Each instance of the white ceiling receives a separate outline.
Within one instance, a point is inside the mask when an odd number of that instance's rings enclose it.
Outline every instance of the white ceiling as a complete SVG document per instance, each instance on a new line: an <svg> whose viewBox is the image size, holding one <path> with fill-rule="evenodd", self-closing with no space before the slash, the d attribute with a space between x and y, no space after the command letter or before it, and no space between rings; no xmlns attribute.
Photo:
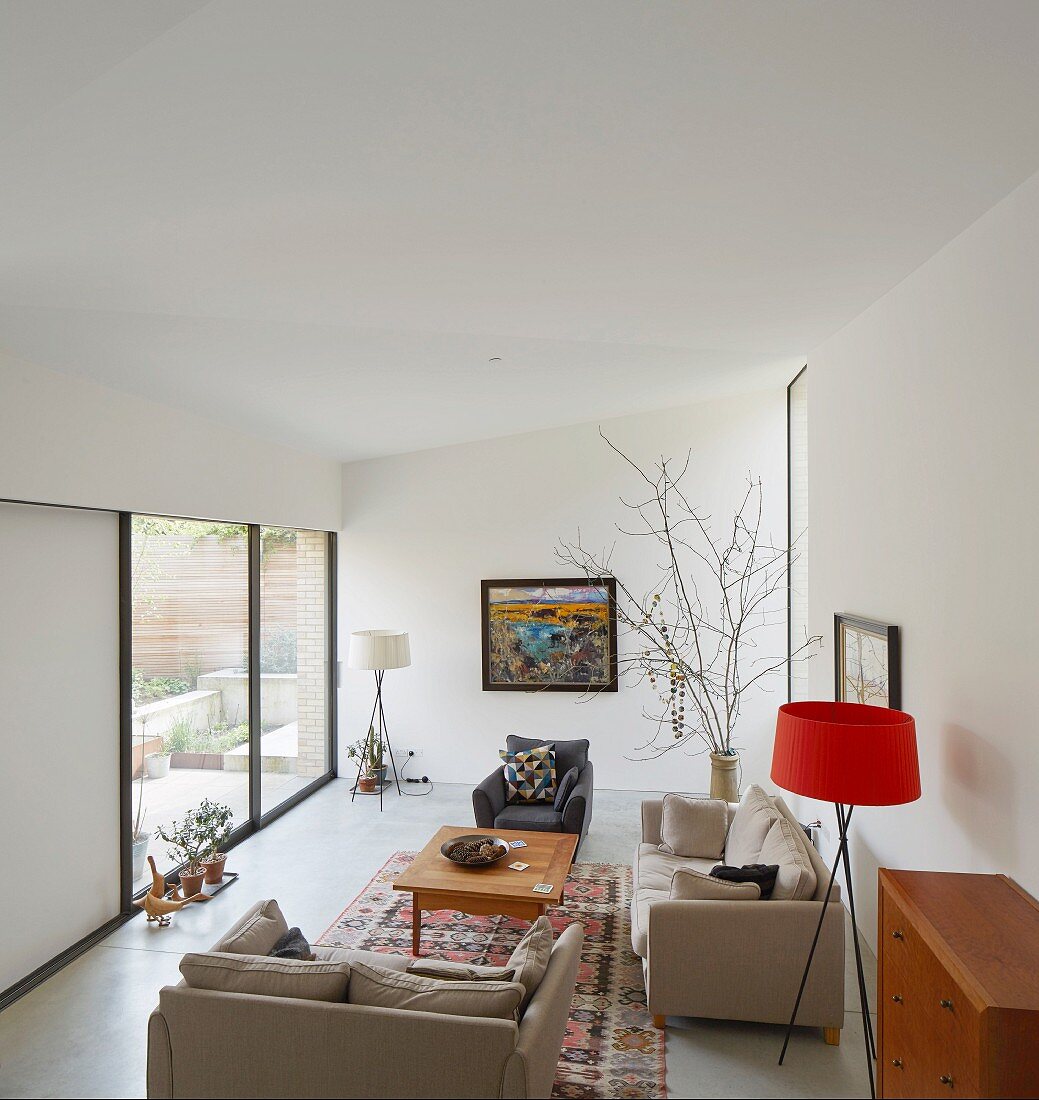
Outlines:
<svg viewBox="0 0 1039 1100"><path fill-rule="evenodd" d="M624 0L222 1L7 0L0 5L0 346L17 356L195 411L301 448L351 459L606 417L785 380L814 348L1039 168L1039 4L1031 0L672 2Z"/></svg>

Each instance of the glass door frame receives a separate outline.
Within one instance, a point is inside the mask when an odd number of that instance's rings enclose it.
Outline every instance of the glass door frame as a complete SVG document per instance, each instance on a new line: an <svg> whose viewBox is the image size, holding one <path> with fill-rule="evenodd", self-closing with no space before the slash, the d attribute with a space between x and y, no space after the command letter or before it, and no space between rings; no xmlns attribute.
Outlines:
<svg viewBox="0 0 1039 1100"><path fill-rule="evenodd" d="M261 692L260 667L261 589L260 582L261 524L241 524L247 528L248 585L248 634L249 818L233 830L223 848L229 850L284 814L336 777L338 756L337 661L337 533L323 532L326 540L327 722L328 767L323 773L270 810L264 811L261 798ZM124 919L140 911L131 904L149 888L134 891L132 867L132 798L133 778L132 727L133 713L132 690L132 517L139 513L119 512L120 723L120 860L121 908ZM166 874L167 882L181 869L176 867Z"/></svg>

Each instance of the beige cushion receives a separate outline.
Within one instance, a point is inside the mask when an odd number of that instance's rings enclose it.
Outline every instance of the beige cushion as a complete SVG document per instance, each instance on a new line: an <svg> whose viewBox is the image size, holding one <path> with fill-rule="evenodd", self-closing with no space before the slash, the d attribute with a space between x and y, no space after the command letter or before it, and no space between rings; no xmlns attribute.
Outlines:
<svg viewBox="0 0 1039 1100"><path fill-rule="evenodd" d="M267 956L279 939L288 932L288 926L276 900L271 899L259 902L238 921L212 949L216 952L263 956Z"/></svg>
<svg viewBox="0 0 1039 1100"><path fill-rule="evenodd" d="M190 953L184 956L180 964L180 970L187 985L193 988L222 992L342 1003L346 998L352 970L348 964L269 958L217 952L205 953Z"/></svg>
<svg viewBox="0 0 1039 1100"><path fill-rule="evenodd" d="M673 900L741 900L746 901L759 900L761 894L760 887L755 883L748 882L742 883L728 882L691 869L680 869L674 873L669 896Z"/></svg>
<svg viewBox="0 0 1039 1100"><path fill-rule="evenodd" d="M746 790L733 816L725 846L724 862L730 866L738 867L761 862L760 853L771 825L782 816L771 802L768 796L760 786L751 785Z"/></svg>
<svg viewBox="0 0 1039 1100"><path fill-rule="evenodd" d="M447 981L488 981L511 982L515 979L515 972L513 968L476 965L452 961L426 960L412 961L406 968L406 973Z"/></svg>
<svg viewBox="0 0 1039 1100"><path fill-rule="evenodd" d="M721 859L725 844L729 810L724 800L697 798L669 792L663 799L660 851L665 854L692 857Z"/></svg>
<svg viewBox="0 0 1039 1100"><path fill-rule="evenodd" d="M422 1011L448 1015L503 1019L516 1019L525 991L518 982L490 982L445 981L358 963L351 968L350 1004L401 1010Z"/></svg>
<svg viewBox="0 0 1039 1100"><path fill-rule="evenodd" d="M373 966L380 966L387 969L403 971L407 969L408 964L414 961L412 957L357 949L315 946L313 950L319 961L342 962L351 964L358 963Z"/></svg>
<svg viewBox="0 0 1039 1100"><path fill-rule="evenodd" d="M817 884L817 876L804 844L797 836L797 831L785 817L779 817L771 827L763 844L758 862L769 865L778 865L779 869L774 889L770 896L772 900L805 900L813 897Z"/></svg>
<svg viewBox="0 0 1039 1100"><path fill-rule="evenodd" d="M676 870L687 868L707 873L719 862L717 858L707 859L673 856L660 852L656 844L641 844L636 852L633 879L634 886L669 892L673 875Z"/></svg>
<svg viewBox="0 0 1039 1100"><path fill-rule="evenodd" d="M542 914L532 925L515 949L506 965L515 971L515 980L521 984L525 991L521 1011L525 1010L527 1004L540 984L547 970L552 950L553 934L551 925L547 917Z"/></svg>

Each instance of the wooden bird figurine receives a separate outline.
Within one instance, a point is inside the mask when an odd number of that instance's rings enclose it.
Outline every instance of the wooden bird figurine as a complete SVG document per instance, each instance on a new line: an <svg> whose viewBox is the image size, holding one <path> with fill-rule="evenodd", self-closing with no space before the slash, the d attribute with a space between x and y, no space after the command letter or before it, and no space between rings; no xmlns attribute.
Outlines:
<svg viewBox="0 0 1039 1100"><path fill-rule="evenodd" d="M152 871L153 881L149 893L133 903L146 911L148 922L157 922L161 928L170 924L172 914L192 902L201 902L210 900L209 895L201 893L185 898L179 893L179 888L175 886L167 897L169 889L164 878L157 870L154 859L150 854L147 858Z"/></svg>

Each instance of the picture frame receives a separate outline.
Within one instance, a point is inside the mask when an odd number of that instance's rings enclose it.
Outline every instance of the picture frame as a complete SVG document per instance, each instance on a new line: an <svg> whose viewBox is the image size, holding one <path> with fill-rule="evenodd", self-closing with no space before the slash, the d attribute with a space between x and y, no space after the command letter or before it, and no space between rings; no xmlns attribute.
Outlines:
<svg viewBox="0 0 1039 1100"><path fill-rule="evenodd" d="M900 643L900 628L896 625L837 612L834 616L834 651L835 699L839 702L853 702L902 710L902 689Z"/></svg>
<svg viewBox="0 0 1039 1100"><path fill-rule="evenodd" d="M481 583L482 683L484 691L566 692L597 693L618 691L616 583L613 577L485 579Z"/></svg>

